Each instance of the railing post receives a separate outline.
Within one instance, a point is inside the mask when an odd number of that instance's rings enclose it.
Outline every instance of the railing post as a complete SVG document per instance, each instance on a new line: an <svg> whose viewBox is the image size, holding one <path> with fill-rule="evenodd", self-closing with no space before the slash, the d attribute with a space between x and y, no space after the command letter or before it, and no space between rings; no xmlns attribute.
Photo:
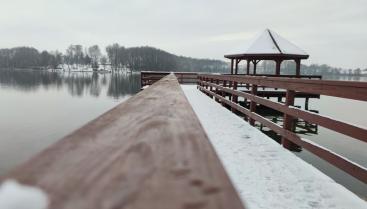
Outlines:
<svg viewBox="0 0 367 209"><path fill-rule="evenodd" d="M217 87L215 91L216 95L220 94L219 93L219 91ZM219 85L219 79L216 79L216 85ZM219 102L219 99L217 98L215 98L215 101Z"/></svg>
<svg viewBox="0 0 367 209"><path fill-rule="evenodd" d="M204 84L204 87L205 89L209 89L209 86L206 84ZM207 82L209 81L209 78L205 77L204 81L205 79L205 82ZM207 93L205 93L209 96L211 96Z"/></svg>
<svg viewBox="0 0 367 209"><path fill-rule="evenodd" d="M213 87L210 85L208 85L209 91L212 92L213 92ZM208 83L212 83L211 84L213 83L213 78L211 78L209 79L208 77ZM209 94L209 97L212 98L213 98L213 96Z"/></svg>
<svg viewBox="0 0 367 209"><path fill-rule="evenodd" d="M140 84L142 90L143 87L143 73L141 73L140 76Z"/></svg>
<svg viewBox="0 0 367 209"><path fill-rule="evenodd" d="M213 87L211 85L210 87L210 91L213 91ZM213 83L213 78L211 78L210 81L210 83Z"/></svg>
<svg viewBox="0 0 367 209"><path fill-rule="evenodd" d="M229 81L229 83L228 87L231 88L232 88L232 86L233 82L231 81ZM229 100L232 100L232 94L229 94Z"/></svg>
<svg viewBox="0 0 367 209"><path fill-rule="evenodd" d="M255 102L251 100L250 105L250 110L251 112L255 112L256 110L256 102ZM253 96L257 96L257 85L255 85L253 84L251 89L251 93ZM250 117L249 119L250 125L254 126L255 125L255 121L254 119Z"/></svg>
<svg viewBox="0 0 367 209"><path fill-rule="evenodd" d="M238 96L237 95L233 95L232 101L236 103L238 102ZM233 90L237 90L238 83L236 82L234 82L233 89Z"/></svg>
<svg viewBox="0 0 367 209"><path fill-rule="evenodd" d="M232 102L236 103L237 105L238 101L238 96L237 95L233 95L232 98ZM233 90L237 90L237 87L238 83L237 82L233 82ZM237 111L233 108L231 108L231 111L235 113Z"/></svg>
<svg viewBox="0 0 367 209"><path fill-rule="evenodd" d="M225 88L227 85L227 81L225 80L223 80L223 87ZM223 96L225 100L226 98L226 92L222 91L222 98ZM225 105L224 101L221 101L223 107L224 105L225 107Z"/></svg>
<svg viewBox="0 0 367 209"><path fill-rule="evenodd" d="M201 76L199 74L197 77L197 82L196 80L197 86L198 89L198 86L201 86L201 78L200 80Z"/></svg>
<svg viewBox="0 0 367 209"><path fill-rule="evenodd" d="M294 119L292 116L285 114L284 113L283 122L283 128L290 131L293 131ZM286 94L286 98L285 105L288 106L292 106L294 105L295 91L291 90L287 90ZM289 149L287 150L292 150L296 145L284 137L282 137L281 141L284 148Z"/></svg>

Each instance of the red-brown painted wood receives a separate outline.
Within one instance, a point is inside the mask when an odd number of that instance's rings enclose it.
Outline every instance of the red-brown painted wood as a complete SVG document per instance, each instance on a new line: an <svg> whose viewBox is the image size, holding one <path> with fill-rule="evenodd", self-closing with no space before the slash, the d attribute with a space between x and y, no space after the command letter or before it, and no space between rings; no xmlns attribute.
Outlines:
<svg viewBox="0 0 367 209"><path fill-rule="evenodd" d="M310 142L306 140L301 139L298 135L290 131L285 129L277 124L239 105L221 96L211 92L211 96L215 97L223 103L229 106L246 115L250 118L268 127L281 136L286 138L292 142L308 150L317 156L325 160L335 166L341 169L363 182L367 184L367 169L357 164L352 162L345 158L329 150ZM200 86L198 88L204 92L208 91Z"/></svg>
<svg viewBox="0 0 367 209"><path fill-rule="evenodd" d="M243 209L242 204L201 125L180 87L178 82L174 75L169 75L81 128L40 153L22 165L0 178L0 182L10 178L15 179L21 183L38 187L48 194L50 201L49 209L118 209L122 208L137 209L195 209L202 208Z"/></svg>

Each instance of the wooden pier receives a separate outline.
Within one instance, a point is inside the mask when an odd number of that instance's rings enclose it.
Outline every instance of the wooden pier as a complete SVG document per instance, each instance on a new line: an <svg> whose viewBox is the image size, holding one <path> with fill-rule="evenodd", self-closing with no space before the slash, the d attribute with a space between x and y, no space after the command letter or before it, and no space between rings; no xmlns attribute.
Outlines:
<svg viewBox="0 0 367 209"><path fill-rule="evenodd" d="M320 98L320 95L325 95L357 100L363 101L367 101L367 82L331 81L320 80L319 76L312 77L306 76L269 76L239 75L225 74L221 75L217 74L197 74L197 80L198 88L209 96L213 97L224 106L229 107L233 112L241 115L253 126L257 121L262 126L266 126L282 137L281 142L285 148L292 150L299 150L300 147L304 148L335 166L348 173L363 182L367 184L367 171L364 167L354 163L339 155L333 152L299 137L294 129L294 123L296 119L302 120L315 126L321 126L364 142L367 142L367 129L308 111L308 98ZM256 111L258 105L280 112L284 114L283 123L283 127L259 115ZM294 101L297 96L305 99L305 110L293 107ZM247 110L246 105L240 105L239 98L243 98L244 102L249 104ZM274 102L268 99L270 97L277 97L279 102ZM271 91L261 91L261 89L276 89ZM280 102L280 98L285 98L285 102Z"/></svg>
<svg viewBox="0 0 367 209"><path fill-rule="evenodd" d="M151 85L170 73L171 72L169 72L141 71L141 88ZM194 84L198 83L198 79L201 73L189 72L172 72L177 78L180 84ZM275 89L265 89L265 86L258 86L259 91L257 91L257 95L262 97L269 98L275 98L279 100L277 101L282 101L286 95L286 91L279 91ZM323 77L316 75L278 75L258 74L252 76L263 77L271 77L294 78L309 79L315 80L319 80ZM300 98L305 99L304 103L307 110L309 105L309 100L313 98L320 99L320 94L315 94L303 92L296 92L295 98ZM250 93L249 89L249 85L245 85L238 83L237 88L245 92ZM220 85L229 86L233 83L227 83L223 81L218 81ZM241 77L247 75L240 74L235 75ZM220 74L223 75L232 75L230 74ZM231 96L230 94L227 95Z"/></svg>
<svg viewBox="0 0 367 209"><path fill-rule="evenodd" d="M291 150L295 147L299 146L304 148L312 153L353 176L363 182L367 183L367 169L333 152L314 143L304 139L295 134L293 128L295 119L301 119L310 123L318 125L348 136L363 142L367 142L367 129L308 111L293 107L295 96L298 92L304 92L312 94L318 94L363 101L367 101L367 82L335 81L310 80L295 78L262 77L254 76L220 75L203 74L199 75L198 88L209 96L214 98L219 102L230 107L233 112L242 115L252 126L257 122L269 128L282 137L282 143L284 147ZM269 88L276 88L286 90L286 99L285 103L275 102L264 98L258 95L258 86L263 86ZM258 103L259 104L283 113L284 117L283 127L259 115L256 111ZM238 84L242 84L249 85L251 89L250 93L236 89ZM250 101L249 109L239 104L239 98Z"/></svg>
<svg viewBox="0 0 367 209"><path fill-rule="evenodd" d="M67 136L0 178L0 182L12 179L24 184L40 188L47 194L50 202L48 209L94 209L137 208L162 209L181 208L185 209L212 208L233 208L244 209L243 205L203 128L182 90L175 74L169 74L121 104ZM260 123L282 136L282 145L291 150L293 143L306 149L365 183L367 182L367 169L333 152L300 137L292 131L291 126L296 117L352 137L367 143L367 130L363 128L307 111L292 107L295 93L300 91L317 94L367 101L367 83L313 80L296 78L273 78L248 76L200 74L197 81L200 90L224 105L230 106L233 112L243 117L252 124ZM257 86L272 88L286 89L286 103L274 102L257 95ZM284 113L284 126L280 126L264 118L256 112L258 103ZM251 93L236 89L236 84L250 85ZM238 104L242 98L250 101L249 109Z"/></svg>
<svg viewBox="0 0 367 209"><path fill-rule="evenodd" d="M166 76L170 74L170 72L152 71L142 71L141 74L141 79L140 81L142 89L145 86L151 85ZM194 72L173 72L177 79L180 84L195 84L197 83L198 73Z"/></svg>
<svg viewBox="0 0 367 209"><path fill-rule="evenodd" d="M23 184L39 187L46 192L50 200L49 209L114 209L118 208L155 209L203 209L207 208L238 209L244 208L238 196L196 116L183 93L174 75L169 75L141 92L69 135L4 176L0 180L14 179Z"/></svg>

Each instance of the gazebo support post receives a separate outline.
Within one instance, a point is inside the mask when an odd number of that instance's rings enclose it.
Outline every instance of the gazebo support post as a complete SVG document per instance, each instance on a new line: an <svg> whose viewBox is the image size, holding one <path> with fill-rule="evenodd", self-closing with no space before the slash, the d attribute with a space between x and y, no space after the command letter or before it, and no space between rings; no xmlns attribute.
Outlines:
<svg viewBox="0 0 367 209"><path fill-rule="evenodd" d="M250 60L246 60L247 62L246 74L249 75L250 71Z"/></svg>
<svg viewBox="0 0 367 209"><path fill-rule="evenodd" d="M246 60L247 62L246 74L249 75L250 73L250 60L248 59ZM247 90L248 89L250 88L250 87L248 83L246 85ZM246 102L246 97L245 100Z"/></svg>
<svg viewBox="0 0 367 209"><path fill-rule="evenodd" d="M234 63L234 59L231 59L231 74L233 74Z"/></svg>
<svg viewBox="0 0 367 209"><path fill-rule="evenodd" d="M296 64L296 76L298 76L299 78L300 74L301 60L300 59L297 59L295 60Z"/></svg>
<svg viewBox="0 0 367 209"><path fill-rule="evenodd" d="M236 76L238 73L238 66L241 60L240 59L236 59L235 72Z"/></svg>
<svg viewBox="0 0 367 209"><path fill-rule="evenodd" d="M253 60L253 67L254 65L253 70L253 75L256 75L256 73L257 61L255 60Z"/></svg>
<svg viewBox="0 0 367 209"><path fill-rule="evenodd" d="M235 66L235 73L237 76L238 72L238 65L240 61L240 59L236 59ZM233 95L232 100L232 102L237 103L238 101L238 97L237 95ZM233 82L233 90L237 90L237 86L238 84L237 82ZM235 109L233 108L231 108L233 113L234 111L235 113Z"/></svg>
<svg viewBox="0 0 367 209"><path fill-rule="evenodd" d="M276 64L276 69L275 73L276 75L280 75L280 72L281 64L283 60L275 60Z"/></svg>

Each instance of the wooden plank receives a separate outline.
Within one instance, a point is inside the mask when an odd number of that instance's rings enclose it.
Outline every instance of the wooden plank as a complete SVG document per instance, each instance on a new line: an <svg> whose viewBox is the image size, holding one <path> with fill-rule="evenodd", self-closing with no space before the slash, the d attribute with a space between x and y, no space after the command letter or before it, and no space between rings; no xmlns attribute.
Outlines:
<svg viewBox="0 0 367 209"><path fill-rule="evenodd" d="M206 74L200 76L204 77L223 80L226 80L232 82L247 83L262 86L285 89L290 90L302 92L332 96L338 97L358 100L363 101L367 101L367 82L336 81L316 80L293 78L283 78L269 77L247 76L220 75L214 75Z"/></svg>
<svg viewBox="0 0 367 209"><path fill-rule="evenodd" d="M233 101L228 100L221 96L207 90L201 87L198 88L203 91L220 100L222 104L224 103L244 114L256 121L271 129L275 132L281 136L286 138L292 142L302 147L311 152L322 159L337 167L358 179L364 183L367 183L367 168L350 161L347 159L329 150L307 140L301 138L296 134L286 129L256 113L252 112L238 104L231 102Z"/></svg>
<svg viewBox="0 0 367 209"><path fill-rule="evenodd" d="M295 118L288 114L284 114L283 119L283 128L286 130L293 131L294 122ZM286 97L285 105L288 106L293 106L294 104L295 96L295 92L290 90L287 90ZM286 137L282 137L281 140L281 142L284 148L291 150L295 148L294 144L289 141Z"/></svg>
<svg viewBox="0 0 367 209"><path fill-rule="evenodd" d="M15 179L24 184L40 187L49 195L51 201L49 208L56 209L114 209L118 208L141 209L167 209L178 208L187 209L224 208L239 209L243 208L240 200L196 116L183 93L174 75L169 75L73 133L69 135L1 178L1 182L9 178Z"/></svg>

